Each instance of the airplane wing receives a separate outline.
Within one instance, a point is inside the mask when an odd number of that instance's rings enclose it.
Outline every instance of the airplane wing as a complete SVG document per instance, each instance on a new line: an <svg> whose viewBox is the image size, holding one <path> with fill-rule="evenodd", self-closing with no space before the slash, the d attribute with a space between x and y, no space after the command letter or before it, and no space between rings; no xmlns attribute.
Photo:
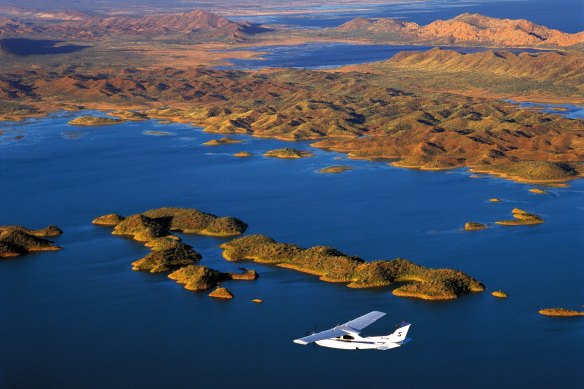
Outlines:
<svg viewBox="0 0 584 389"><path fill-rule="evenodd" d="M348 327L347 329L351 332L351 329L358 330L352 332L357 332L362 330L371 324L385 315L385 313L377 311L372 311L372 312L350 321L340 326L341 328Z"/></svg>
<svg viewBox="0 0 584 389"><path fill-rule="evenodd" d="M299 339L294 340L294 343L305 345L316 341L321 340L333 338L347 334L347 332L336 326L335 328L316 333Z"/></svg>
<svg viewBox="0 0 584 389"><path fill-rule="evenodd" d="M358 334L363 329L385 315L385 313L377 311L374 311L331 329L320 332L298 339L294 340L294 343L305 345L309 343L321 340L333 338L347 334Z"/></svg>

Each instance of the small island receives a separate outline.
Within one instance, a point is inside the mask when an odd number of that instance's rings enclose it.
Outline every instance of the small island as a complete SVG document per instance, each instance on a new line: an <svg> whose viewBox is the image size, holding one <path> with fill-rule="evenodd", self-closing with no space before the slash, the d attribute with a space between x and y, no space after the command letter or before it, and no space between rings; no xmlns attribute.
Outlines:
<svg viewBox="0 0 584 389"><path fill-rule="evenodd" d="M388 261L365 262L362 258L347 255L331 247L317 246L305 249L291 243L279 243L264 235L250 235L224 243L220 246L223 250L223 257L230 261L250 260L259 263L275 265L318 276L322 281L343 283L352 288L365 288L380 287L400 284L392 293L397 296L418 298L429 300L451 300L468 293L484 291L484 285L478 281L462 272L450 269L430 269L411 262L406 259L398 258Z"/></svg>
<svg viewBox="0 0 584 389"><path fill-rule="evenodd" d="M221 299L232 299L234 296L227 288L219 287L209 294L209 296L214 298Z"/></svg>
<svg viewBox="0 0 584 389"><path fill-rule="evenodd" d="M515 219L509 220L496 221L497 224L507 226L535 225L543 223L544 221L542 217L517 208L512 209L512 214Z"/></svg>
<svg viewBox="0 0 584 389"><path fill-rule="evenodd" d="M35 230L20 226L0 226L0 258L7 258L19 256L32 252L49 251L57 251L62 250L62 247L57 246L52 242L43 238L50 237L55 237L61 235L62 231L57 227L52 225L41 229Z"/></svg>
<svg viewBox="0 0 584 389"><path fill-rule="evenodd" d="M559 308L545 308L547 309L543 309L539 310L539 314L546 316L561 317L571 317L584 316L584 311L568 310L569 309Z"/></svg>
<svg viewBox="0 0 584 389"><path fill-rule="evenodd" d="M257 274L253 269L240 274L236 273L227 273L218 271L205 266L189 265L179 269L168 275L169 278L184 286L185 289L193 291L199 291L206 290L217 287L222 282L230 280L241 280L252 281L258 278Z"/></svg>
<svg viewBox="0 0 584 389"><path fill-rule="evenodd" d="M508 298L508 294L500 290L496 290L498 291L494 291L490 294L493 296L502 299L504 299Z"/></svg>
<svg viewBox="0 0 584 389"><path fill-rule="evenodd" d="M203 145L210 146L217 146L229 144L234 144L243 143L243 141L236 139L235 139L228 137L223 137L219 139L213 139L203 143Z"/></svg>
<svg viewBox="0 0 584 389"><path fill-rule="evenodd" d="M469 231L477 231L487 229L487 225L481 223L475 222L470 221L470 222L465 223L464 230Z"/></svg>
<svg viewBox="0 0 584 389"><path fill-rule="evenodd" d="M125 121L120 119L92 116L80 116L68 122L68 124L78 126L99 126L119 124Z"/></svg>
<svg viewBox="0 0 584 389"><path fill-rule="evenodd" d="M502 201L501 199L497 198L491 198L490 197L489 202L497 203Z"/></svg>
<svg viewBox="0 0 584 389"><path fill-rule="evenodd" d="M273 158L288 159L297 159L311 157L315 155L308 151L300 150L292 148L280 148L282 149L277 149L266 152L264 156Z"/></svg>
<svg viewBox="0 0 584 389"><path fill-rule="evenodd" d="M548 193L548 192L542 189L538 188L531 188L533 189L529 189L529 192L536 194L543 195L547 195Z"/></svg>
<svg viewBox="0 0 584 389"><path fill-rule="evenodd" d="M233 154L235 157L244 158L251 157L252 155L252 153L244 151L243 151Z"/></svg>
<svg viewBox="0 0 584 389"><path fill-rule="evenodd" d="M326 167L319 170L320 173L327 174L336 174L352 170L352 167L347 165L336 165L334 166Z"/></svg>

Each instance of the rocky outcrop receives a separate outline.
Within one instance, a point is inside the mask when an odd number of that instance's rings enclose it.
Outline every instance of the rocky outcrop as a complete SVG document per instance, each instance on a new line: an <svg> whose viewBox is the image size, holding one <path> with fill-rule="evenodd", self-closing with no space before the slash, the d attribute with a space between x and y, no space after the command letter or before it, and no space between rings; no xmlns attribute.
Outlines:
<svg viewBox="0 0 584 389"><path fill-rule="evenodd" d="M352 166L342 165L334 165L336 166L331 166L320 169L319 172L325 174L336 174L351 170L352 170Z"/></svg>
<svg viewBox="0 0 584 389"><path fill-rule="evenodd" d="M561 308L548 308L539 310L540 314L545 316L564 317L571 317L584 316L584 311L580 311L572 310Z"/></svg>
<svg viewBox="0 0 584 389"><path fill-rule="evenodd" d="M62 247L56 246L50 241L43 238L50 237L55 237L61 235L62 231L57 226L49 226L38 230L30 229L20 226L0 226L0 258L6 258L18 256L33 252L46 251L55 251L62 250Z"/></svg>
<svg viewBox="0 0 584 389"><path fill-rule="evenodd" d="M118 124L123 122L123 120L119 119L103 117L89 116L80 116L68 122L68 124L78 126L100 126Z"/></svg>
<svg viewBox="0 0 584 389"><path fill-rule="evenodd" d="M283 148L281 149L277 149L266 152L264 156L268 157L284 159L296 159L310 157L314 156L314 154L308 151L300 150L292 148Z"/></svg>
<svg viewBox="0 0 584 389"><path fill-rule="evenodd" d="M204 143L203 144L207 146L217 146L229 144L233 144L242 143L242 141L240 140L228 137L223 137L219 139L213 139L208 141Z"/></svg>
<svg viewBox="0 0 584 389"><path fill-rule="evenodd" d="M467 231L477 231L487 229L487 225L480 223L470 221L472 222L469 222L465 223L464 229Z"/></svg>
<svg viewBox="0 0 584 389"><path fill-rule="evenodd" d="M494 291L490 294L493 296L501 299L505 299L508 298L508 294L503 291L499 290L495 291Z"/></svg>
<svg viewBox="0 0 584 389"><path fill-rule="evenodd" d="M214 298L221 299L231 299L234 297L232 293L227 289L222 287L219 287L209 294L209 296Z"/></svg>
<svg viewBox="0 0 584 389"><path fill-rule="evenodd" d="M533 214L523 210L516 208L512 209L512 214L515 219L513 220L507 220L497 221L496 223L500 225L509 226L531 225L540 224L544 222L543 218L541 216Z"/></svg>

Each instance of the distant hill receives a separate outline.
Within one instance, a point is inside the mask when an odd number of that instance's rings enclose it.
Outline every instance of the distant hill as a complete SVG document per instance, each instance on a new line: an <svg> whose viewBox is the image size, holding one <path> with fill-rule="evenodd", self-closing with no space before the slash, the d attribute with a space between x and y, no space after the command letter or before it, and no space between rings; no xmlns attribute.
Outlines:
<svg viewBox="0 0 584 389"><path fill-rule="evenodd" d="M120 16L106 17L92 16L80 13L62 15L54 13L48 14L43 19L40 12L31 14L32 11L22 11L21 14L28 17L35 16L35 22L27 23L11 18L0 18L0 34L9 35L14 35L33 32L80 38L90 38L108 35L122 34L127 35L158 36L171 35L200 35L236 39L241 39L251 34L267 31L267 29L247 23L236 23L210 12L199 10L186 13L164 14L139 17L124 17ZM52 20L48 23L39 19ZM61 21L53 21L61 17Z"/></svg>
<svg viewBox="0 0 584 389"><path fill-rule="evenodd" d="M0 36L5 35L15 35L29 33L41 32L45 29L37 25L20 21L12 18L0 17Z"/></svg>
<svg viewBox="0 0 584 389"><path fill-rule="evenodd" d="M563 53L554 52L524 53L516 54L504 51L489 51L469 54L465 54L450 50L435 48L428 51L403 51L386 61L387 65L404 67L410 70L423 70L443 73L458 72L464 72L479 73L484 76L490 73L494 76L515 77L524 77L533 80L567 84L584 91L584 54L578 51Z"/></svg>
<svg viewBox="0 0 584 389"><path fill-rule="evenodd" d="M476 14L465 13L448 20L437 20L425 26L419 25L417 23L385 18L377 19L368 19L360 18L354 19L338 27L336 31L342 33L358 34L400 41L415 42L424 42L436 44L453 44L510 47L567 47L579 45L584 45L584 32L571 34L548 28L523 19L499 19Z"/></svg>

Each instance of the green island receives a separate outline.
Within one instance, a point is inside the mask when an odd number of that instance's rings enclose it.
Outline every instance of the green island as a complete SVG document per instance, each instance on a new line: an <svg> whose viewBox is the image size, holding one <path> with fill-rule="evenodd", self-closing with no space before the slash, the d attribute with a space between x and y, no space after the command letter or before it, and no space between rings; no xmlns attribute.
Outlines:
<svg viewBox="0 0 584 389"><path fill-rule="evenodd" d="M68 122L68 124L78 126L99 126L119 124L125 121L121 119L93 116L80 116Z"/></svg>
<svg viewBox="0 0 584 389"><path fill-rule="evenodd" d="M300 150L292 148L280 148L282 149L277 149L266 152L264 156L273 158L288 159L294 159L305 158L314 156L314 154L308 151Z"/></svg>
<svg viewBox="0 0 584 389"><path fill-rule="evenodd" d="M240 220L232 217L220 217L189 208L171 208L167 207L149 210L143 213L125 217L114 213L105 215L95 218L91 223L113 228L112 235L126 236L143 243L152 250L148 255L132 263L132 270L154 273L171 271L186 266L191 265L201 259L201 255L190 246L183 243L180 238L172 234L171 231L212 236L230 236L242 234L248 226Z"/></svg>
<svg viewBox="0 0 584 389"><path fill-rule="evenodd" d="M483 284L462 272L450 269L432 269L421 266L404 259L398 258L388 261L365 262L362 258L347 255L331 247L317 246L305 249L293 244L277 242L265 235L249 235L221 244L224 258L230 261L250 260L258 263L269 264L319 276L322 281L343 283L352 288L368 288L388 286L403 283L391 292L395 295L402 297L410 297L428 300L451 300L472 292L481 292L485 289Z"/></svg>
<svg viewBox="0 0 584 389"><path fill-rule="evenodd" d="M210 146L217 146L229 144L233 144L242 143L242 141L240 140L228 137L223 137L219 139L213 139L203 143L203 145Z"/></svg>
<svg viewBox="0 0 584 389"><path fill-rule="evenodd" d="M496 224L507 226L511 226L532 225L540 224L544 222L543 218L541 216L516 208L512 209L512 215L515 219L508 220L496 221Z"/></svg>
<svg viewBox="0 0 584 389"><path fill-rule="evenodd" d="M0 258L7 258L19 256L32 252L49 251L55 251L62 250L62 247L56 246L50 241L43 238L50 237L55 237L61 235L62 231L57 227L52 225L41 229L36 230L20 226L0 226Z"/></svg>
<svg viewBox="0 0 584 389"><path fill-rule="evenodd" d="M257 279L258 275L254 270L247 270L243 273L227 273L218 271L205 266L189 265L181 268L168 275L168 278L174 280L178 283L184 285L184 288L188 290L195 291L207 290L215 287L222 282L229 280L244 280L251 281Z"/></svg>
<svg viewBox="0 0 584 389"><path fill-rule="evenodd" d="M496 290L498 291L494 291L490 294L493 296L501 299L505 299L508 298L508 294L501 290Z"/></svg>
<svg viewBox="0 0 584 389"><path fill-rule="evenodd" d="M231 299L235 296L226 288L222 287L218 287L212 292L208 295L211 297L219 299Z"/></svg>
<svg viewBox="0 0 584 389"><path fill-rule="evenodd" d="M540 314L545 316L564 317L571 317L584 316L584 311L580 311L572 310L561 308L548 308L539 310Z"/></svg>
<svg viewBox="0 0 584 389"><path fill-rule="evenodd" d="M470 222L465 223L464 228L464 230L469 231L477 231L487 229L487 225L481 223L475 222L470 221Z"/></svg>
<svg viewBox="0 0 584 389"><path fill-rule="evenodd" d="M331 166L320 169L319 172L325 174L336 174L351 170L352 170L352 167L347 165L334 165L336 166Z"/></svg>

